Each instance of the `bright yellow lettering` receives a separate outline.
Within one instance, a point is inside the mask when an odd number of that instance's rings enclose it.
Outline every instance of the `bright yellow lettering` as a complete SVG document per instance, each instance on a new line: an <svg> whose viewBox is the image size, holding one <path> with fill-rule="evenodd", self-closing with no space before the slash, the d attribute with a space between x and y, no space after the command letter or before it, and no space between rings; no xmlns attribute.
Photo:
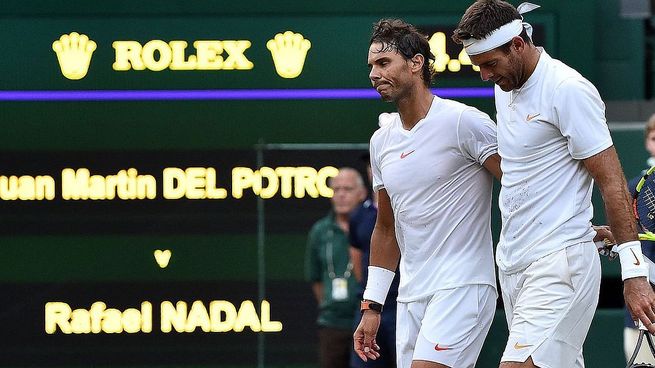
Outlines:
<svg viewBox="0 0 655 368"><path fill-rule="evenodd" d="M96 333L100 333L102 330L102 322L103 312L106 308L106 304L102 302L94 302L91 306L89 311L90 315L91 323L91 332Z"/></svg>
<svg viewBox="0 0 655 368"><path fill-rule="evenodd" d="M89 194L88 198L93 200L97 200L106 199L105 182L105 178L100 175L92 175L89 179L89 191L88 189Z"/></svg>
<svg viewBox="0 0 655 368"><path fill-rule="evenodd" d="M207 168L206 175L206 182L207 180L206 189L206 197L210 199L225 199L227 196L227 190L223 188L216 188L217 176L215 168Z"/></svg>
<svg viewBox="0 0 655 368"><path fill-rule="evenodd" d="M335 167L331 166L327 166L322 168L318 172L316 181L316 185L319 194L323 197L331 198L333 195L333 190L329 187L328 182L328 178L335 177L338 173L339 170Z"/></svg>
<svg viewBox="0 0 655 368"><path fill-rule="evenodd" d="M317 172L315 168L309 167L296 167L295 178L294 193L296 198L303 198L306 192L311 198L318 198L318 191L316 188L316 182Z"/></svg>
<svg viewBox="0 0 655 368"><path fill-rule="evenodd" d="M50 200L54 199L55 193L55 182L53 177L45 175L47 176L37 176L35 181L36 191L36 199L41 200L45 199Z"/></svg>
<svg viewBox="0 0 655 368"><path fill-rule="evenodd" d="M171 332L173 326L177 332L184 332L186 323L187 313L187 304L182 301L177 301L175 308L170 301L165 301L161 303L160 312L161 331L166 333Z"/></svg>
<svg viewBox="0 0 655 368"><path fill-rule="evenodd" d="M187 318L185 330L187 332L193 332L197 327L201 327L204 332L210 332L210 322L209 315L205 306L201 301L197 300L192 305L191 309Z"/></svg>
<svg viewBox="0 0 655 368"><path fill-rule="evenodd" d="M163 171L163 194L164 198L169 199L177 199L181 198L185 195L186 183L186 177L185 173L182 169L178 168L165 168Z"/></svg>
<svg viewBox="0 0 655 368"><path fill-rule="evenodd" d="M150 70L155 71L160 71L166 69L170 64L172 60L172 51L168 43L161 40L151 40L144 45L141 53L144 65ZM159 59L155 60L155 51L158 51L159 55Z"/></svg>
<svg viewBox="0 0 655 368"><path fill-rule="evenodd" d="M290 198L292 194L293 185L292 180L295 173L295 167L279 167L275 169L276 174L279 176L280 180L281 196L284 198Z"/></svg>
<svg viewBox="0 0 655 368"><path fill-rule="evenodd" d="M141 303L141 313L142 317L141 326L141 331L145 333L150 333L152 330L152 304L149 302L145 301Z"/></svg>
<svg viewBox="0 0 655 368"><path fill-rule="evenodd" d="M232 169L232 196L237 199L242 198L243 194L243 189L252 187L253 183L253 179L254 173L252 169L245 167L236 167Z"/></svg>
<svg viewBox="0 0 655 368"><path fill-rule="evenodd" d="M72 200L85 199L89 199L89 189L88 185L90 174L88 169L83 168L76 171L69 168L62 169L62 198L65 200L74 199Z"/></svg>
<svg viewBox="0 0 655 368"><path fill-rule="evenodd" d="M236 332L241 332L244 330L245 326L249 326L253 332L261 332L261 327L260 322L255 309L254 305L251 300L246 300L241 303L234 326L233 330Z"/></svg>
<svg viewBox="0 0 655 368"><path fill-rule="evenodd" d="M186 41L170 41L169 45L172 51L172 61L170 65L170 70L192 70L196 69L197 64L195 55L191 55L188 57L188 61L185 61L185 51L188 45Z"/></svg>
<svg viewBox="0 0 655 368"><path fill-rule="evenodd" d="M120 310L113 308L109 308L104 311L103 319L101 324L102 326L102 331L106 333L119 333L123 332L122 321L122 314Z"/></svg>
<svg viewBox="0 0 655 368"><path fill-rule="evenodd" d="M268 199L273 197L277 192L279 188L279 182L278 177L274 169L267 167L263 167L259 170L261 177L262 182L261 186L260 197L264 199ZM267 181L267 185L265 188L263 181L264 177Z"/></svg>
<svg viewBox="0 0 655 368"><path fill-rule="evenodd" d="M115 71L126 71L131 69L138 70L144 70L145 66L141 58L142 45L135 41L113 41L112 46L115 50L115 61L112 66Z"/></svg>
<svg viewBox="0 0 655 368"><path fill-rule="evenodd" d="M111 200L115 198L117 191L118 183L117 176L113 175L110 175L105 178L105 189L106 195L105 199L107 199Z"/></svg>
<svg viewBox="0 0 655 368"><path fill-rule="evenodd" d="M283 327L281 321L270 321L270 304L267 300L262 300L261 307L261 325L262 331L267 332L277 332L282 331Z"/></svg>
<svg viewBox="0 0 655 368"><path fill-rule="evenodd" d="M253 68L254 64L248 60L245 56L243 52L251 46L251 42L246 40L240 40L236 41L232 40L223 41L223 47L228 55L227 60L226 58L222 70L248 70Z"/></svg>
<svg viewBox="0 0 655 368"><path fill-rule="evenodd" d="M138 199L142 199L146 198L151 199L155 199L157 190L156 179L151 175L139 175L137 181L136 196Z"/></svg>
<svg viewBox="0 0 655 368"><path fill-rule="evenodd" d="M35 199L35 182L33 177L24 175L18 178L18 183L19 193L18 198L21 200L31 200Z"/></svg>
<svg viewBox="0 0 655 368"><path fill-rule="evenodd" d="M0 198L3 200L14 200L18 199L19 192L18 177L14 176L7 177L5 176L0 176Z"/></svg>
<svg viewBox="0 0 655 368"><path fill-rule="evenodd" d="M220 70L223 66L223 57L221 55L223 51L223 47L221 41L211 41L199 40L194 42L194 47L196 48L197 56L197 69L202 70Z"/></svg>
<svg viewBox="0 0 655 368"><path fill-rule="evenodd" d="M237 316L237 311L234 305L227 301L223 300L219 300L210 302L210 310L211 332L226 332L231 331L235 323ZM224 314L226 318L222 319L222 314Z"/></svg>
<svg viewBox="0 0 655 368"><path fill-rule="evenodd" d="M142 316L140 311L134 308L127 308L122 314L122 318L121 320L122 324L122 328L125 332L130 333L135 333L141 331L141 320Z"/></svg>
<svg viewBox="0 0 655 368"><path fill-rule="evenodd" d="M87 333L91 332L91 323L90 314L88 310L82 309L76 309L72 311L71 316L70 325L71 323L72 332L76 334Z"/></svg>
<svg viewBox="0 0 655 368"><path fill-rule="evenodd" d="M186 197L189 199L201 199L205 198L205 193L204 189L205 185L205 168L197 167L190 167L185 170L186 176Z"/></svg>
<svg viewBox="0 0 655 368"><path fill-rule="evenodd" d="M58 326L64 334L70 334L72 330L69 320L71 312L71 308L67 303L59 302L49 302L45 304L45 330L47 334L54 334Z"/></svg>

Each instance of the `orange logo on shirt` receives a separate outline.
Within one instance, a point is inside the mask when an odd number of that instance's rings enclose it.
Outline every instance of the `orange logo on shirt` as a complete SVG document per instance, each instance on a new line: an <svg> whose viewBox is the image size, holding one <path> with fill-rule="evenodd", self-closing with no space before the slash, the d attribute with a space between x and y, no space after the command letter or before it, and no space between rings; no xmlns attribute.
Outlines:
<svg viewBox="0 0 655 368"><path fill-rule="evenodd" d="M450 350L453 349L449 347L439 346L438 342L435 346L435 350L437 351L441 351Z"/></svg>
<svg viewBox="0 0 655 368"><path fill-rule="evenodd" d="M519 344L517 341L514 346L515 347L513 348L518 350L533 346L534 345L529 345L529 344L527 345Z"/></svg>
<svg viewBox="0 0 655 368"><path fill-rule="evenodd" d="M413 151L410 151L406 153L402 152L400 156L401 159L403 159L408 156L414 152L415 152L415 150L411 150Z"/></svg>
<svg viewBox="0 0 655 368"><path fill-rule="evenodd" d="M538 114L532 115L528 114L526 120L527 121L529 121L541 115L540 114L539 112Z"/></svg>

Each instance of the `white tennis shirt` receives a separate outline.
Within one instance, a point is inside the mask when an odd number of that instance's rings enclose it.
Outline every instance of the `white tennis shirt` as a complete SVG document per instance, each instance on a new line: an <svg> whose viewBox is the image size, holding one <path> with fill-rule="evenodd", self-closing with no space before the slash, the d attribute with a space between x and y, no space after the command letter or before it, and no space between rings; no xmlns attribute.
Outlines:
<svg viewBox="0 0 655 368"><path fill-rule="evenodd" d="M504 92L497 85L495 90L498 128L498 152L502 159L501 166L503 173L499 204L502 216L502 229L496 255L499 268L502 272L511 273L522 270L537 259L571 245L590 240L595 236L590 223L594 211L591 202L593 180L581 161L606 149L613 144L606 122L604 112L605 108L596 88L576 71L558 60L552 58L541 48L541 55L534 72L520 89Z"/></svg>
<svg viewBox="0 0 655 368"><path fill-rule="evenodd" d="M395 221L396 235L401 254L398 302L413 301L432 294L437 290L472 284L487 284L495 287L495 276L490 225L490 212L492 192L492 175L480 165L497 150L496 126L487 115L469 106L435 96L427 115L409 131L405 130L399 117L375 132L370 140L370 152L374 191L385 188L390 198Z"/></svg>

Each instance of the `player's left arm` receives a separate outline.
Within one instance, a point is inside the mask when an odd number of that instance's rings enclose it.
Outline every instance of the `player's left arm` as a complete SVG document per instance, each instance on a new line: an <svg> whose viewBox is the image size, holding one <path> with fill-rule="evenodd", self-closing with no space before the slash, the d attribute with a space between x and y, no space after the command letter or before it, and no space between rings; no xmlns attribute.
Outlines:
<svg viewBox="0 0 655 368"><path fill-rule="evenodd" d="M597 183L604 201L607 218L614 237L618 244L623 244L637 240L637 231L635 221L630 207L631 199L627 189L627 186L615 148L612 146L582 161L584 165ZM645 277L633 277L624 280L624 295L627 307L633 318L641 320L651 333L655 333L655 311L655 294Z"/></svg>
<svg viewBox="0 0 655 368"><path fill-rule="evenodd" d="M488 171L499 181L500 181L502 177L502 173L500 165L501 161L500 154L494 153L486 159L483 163L483 167Z"/></svg>
<svg viewBox="0 0 655 368"><path fill-rule="evenodd" d="M652 309L655 305L655 295L645 276L649 273L641 254L641 246L638 240L635 219L630 208L631 202L624 175L605 120L605 107L596 88L584 78L571 77L561 82L555 90L553 96L553 115L561 133L567 138L569 151L574 158L582 160L586 168L598 185L604 201L607 218L615 240L619 243L617 247L621 264L621 271L624 282L624 296L627 308L634 319L640 319L651 333L655 333L655 314Z"/></svg>
<svg viewBox="0 0 655 368"><path fill-rule="evenodd" d="M466 109L461 114L457 132L460 149L463 154L470 159L479 163L500 182L502 175L501 166L500 168L501 159L497 151L497 144L496 125L488 115L476 109Z"/></svg>
<svg viewBox="0 0 655 368"><path fill-rule="evenodd" d="M627 189L627 185L614 145L588 158L583 160L584 165L594 179L600 190L602 195L609 224L613 235L616 241L620 244L625 242L637 240L637 230L631 207L631 198Z"/></svg>

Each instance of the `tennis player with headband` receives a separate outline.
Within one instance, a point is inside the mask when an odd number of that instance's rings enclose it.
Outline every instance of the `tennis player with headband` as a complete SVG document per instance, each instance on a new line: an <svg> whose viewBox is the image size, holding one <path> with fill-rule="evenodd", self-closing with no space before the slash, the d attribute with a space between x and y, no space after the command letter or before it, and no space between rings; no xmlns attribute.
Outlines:
<svg viewBox="0 0 655 368"><path fill-rule="evenodd" d="M463 44L474 65L479 66L482 79L495 82L498 146L503 174L499 201L502 217L502 228L496 256L503 299L510 333L500 364L501 368L531 367L554 368L584 367L582 348L598 302L601 274L599 258L593 240L595 232L590 223L593 213L591 198L593 182L597 183L604 200L606 213L614 238L618 241L626 303L634 319L642 321L652 334L655 330L655 296L647 280L648 268L643 260L625 179L605 120L604 105L596 88L578 72L551 56L531 41L532 27L523 21L522 14L537 8L534 4L524 3L515 8L507 2L496 0L479 0L467 9L453 35L454 40Z"/></svg>

